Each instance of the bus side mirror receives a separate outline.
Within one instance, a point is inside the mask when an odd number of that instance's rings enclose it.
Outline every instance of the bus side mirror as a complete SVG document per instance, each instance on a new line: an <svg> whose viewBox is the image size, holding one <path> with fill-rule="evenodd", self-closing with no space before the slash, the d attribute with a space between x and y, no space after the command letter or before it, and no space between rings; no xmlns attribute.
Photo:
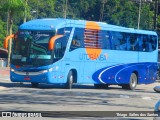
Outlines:
<svg viewBox="0 0 160 120"><path fill-rule="evenodd" d="M63 37L63 35L55 35L57 36L53 36L50 40L48 45L48 49L51 50L55 49L54 48L54 44L57 39Z"/></svg>
<svg viewBox="0 0 160 120"><path fill-rule="evenodd" d="M8 47L8 41L12 39L11 38L15 37L14 36L14 34L10 34L12 35L7 36L4 41L4 49L7 49Z"/></svg>

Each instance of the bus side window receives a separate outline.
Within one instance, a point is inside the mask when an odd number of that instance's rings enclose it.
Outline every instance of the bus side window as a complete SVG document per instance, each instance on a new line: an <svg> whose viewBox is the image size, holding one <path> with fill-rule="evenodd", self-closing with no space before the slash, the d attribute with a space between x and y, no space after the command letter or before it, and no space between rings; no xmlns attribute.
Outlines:
<svg viewBox="0 0 160 120"><path fill-rule="evenodd" d="M107 31L105 35L106 41L106 47L107 49L111 49L111 38L110 40L111 36L110 38L110 33Z"/></svg>
<svg viewBox="0 0 160 120"><path fill-rule="evenodd" d="M102 31L99 35L102 42L101 45L103 50L104 49L110 49L110 41L109 32L107 31Z"/></svg>
<svg viewBox="0 0 160 120"><path fill-rule="evenodd" d="M126 47L127 51L129 51L131 47L130 40L130 34L126 33L125 36L125 37L127 44L127 49Z"/></svg>
<svg viewBox="0 0 160 120"><path fill-rule="evenodd" d="M146 43L148 43L147 47L149 52L153 51L152 44L151 36L149 34L148 36L148 42Z"/></svg>
<svg viewBox="0 0 160 120"><path fill-rule="evenodd" d="M136 50L135 47L136 35L134 34L130 34L130 42L129 40L130 44L130 49L131 51L135 51Z"/></svg>
<svg viewBox="0 0 160 120"><path fill-rule="evenodd" d="M115 50L119 50L120 48L120 40L122 39L122 35L118 32L112 32L112 49Z"/></svg>
<svg viewBox="0 0 160 120"><path fill-rule="evenodd" d="M136 47L134 47L136 51L142 51L142 35L140 34L135 35L137 36L135 40L134 45Z"/></svg>
<svg viewBox="0 0 160 120"><path fill-rule="evenodd" d="M72 28L70 27L66 27L64 30L64 36L66 36L67 42L69 38L71 33Z"/></svg>
<svg viewBox="0 0 160 120"><path fill-rule="evenodd" d="M142 51L148 51L147 46L147 40L148 42L147 37L146 35L143 35L143 40L142 47Z"/></svg>
<svg viewBox="0 0 160 120"><path fill-rule="evenodd" d="M67 39L64 35L64 37L57 39L55 43L54 56L54 58L58 58L56 59L61 58L65 55L64 54L66 49L67 42Z"/></svg>
<svg viewBox="0 0 160 120"><path fill-rule="evenodd" d="M138 35L137 39L138 41L138 51L143 51L143 35Z"/></svg>
<svg viewBox="0 0 160 120"><path fill-rule="evenodd" d="M83 36L84 30L81 28L76 28L73 36L70 48L70 50L73 50L79 48L83 46L82 43L84 36L83 38L84 34Z"/></svg>
<svg viewBox="0 0 160 120"><path fill-rule="evenodd" d="M151 45L153 50L155 50L157 45L157 37L155 36L151 36L150 41L151 39Z"/></svg>
<svg viewBox="0 0 160 120"><path fill-rule="evenodd" d="M60 28L62 29L58 29L57 34L63 34L64 36L64 28Z"/></svg>
<svg viewBox="0 0 160 120"><path fill-rule="evenodd" d="M75 48L79 48L80 46L80 40L76 37L74 38L73 39L71 45L71 46Z"/></svg>
<svg viewBox="0 0 160 120"><path fill-rule="evenodd" d="M127 41L125 33L121 33L122 35L122 39L120 39L120 50L127 50Z"/></svg>

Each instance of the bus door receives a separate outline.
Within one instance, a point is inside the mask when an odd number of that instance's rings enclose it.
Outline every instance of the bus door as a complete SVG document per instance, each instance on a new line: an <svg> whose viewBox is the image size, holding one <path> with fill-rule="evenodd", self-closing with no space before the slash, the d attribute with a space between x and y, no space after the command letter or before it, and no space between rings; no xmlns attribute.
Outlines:
<svg viewBox="0 0 160 120"><path fill-rule="evenodd" d="M75 82L79 83L83 83L83 76L84 78L83 74L84 76L83 70L84 72L84 61L83 57L85 49L83 47L84 30L83 28L82 28L75 28L73 35L73 37L71 34L71 41L70 45L69 52L66 57L66 61L68 64L66 65L66 69L67 71L73 69L71 70L75 70L77 73L77 81Z"/></svg>
<svg viewBox="0 0 160 120"><path fill-rule="evenodd" d="M57 71L55 74L57 75L55 75L57 79L58 84L59 83L63 83L64 81L63 77L64 79L64 72L63 61L62 63L64 55L66 47L67 42L66 41L66 37L64 36L60 38L55 41L54 49L53 56L53 60L56 64L55 63Z"/></svg>

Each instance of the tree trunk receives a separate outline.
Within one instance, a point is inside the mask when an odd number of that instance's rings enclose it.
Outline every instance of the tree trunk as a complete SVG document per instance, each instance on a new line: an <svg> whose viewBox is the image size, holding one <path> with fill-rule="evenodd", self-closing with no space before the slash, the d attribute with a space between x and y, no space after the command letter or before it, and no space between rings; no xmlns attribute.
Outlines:
<svg viewBox="0 0 160 120"><path fill-rule="evenodd" d="M9 40L8 52L8 56L7 67L11 66L10 65L10 59L12 47L12 40L13 39ZM12 14L10 12L9 14L9 24L8 22L9 28L9 35L13 34L12 33L13 21L11 18L12 18Z"/></svg>
<svg viewBox="0 0 160 120"><path fill-rule="evenodd" d="M9 10L7 13L7 25L6 36L10 35L9 34Z"/></svg>
<svg viewBox="0 0 160 120"><path fill-rule="evenodd" d="M27 20L27 10L28 0L25 0L25 7L24 14L24 18L23 22L25 23Z"/></svg>

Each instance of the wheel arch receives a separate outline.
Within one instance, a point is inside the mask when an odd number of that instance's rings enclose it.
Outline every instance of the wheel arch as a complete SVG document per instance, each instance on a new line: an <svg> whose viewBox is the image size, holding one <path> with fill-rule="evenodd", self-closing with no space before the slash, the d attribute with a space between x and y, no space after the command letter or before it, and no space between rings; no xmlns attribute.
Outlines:
<svg viewBox="0 0 160 120"><path fill-rule="evenodd" d="M77 83L78 76L77 71L77 70L73 68L73 69L68 70L71 71L72 71L73 75L74 78L73 83Z"/></svg>
<svg viewBox="0 0 160 120"><path fill-rule="evenodd" d="M135 73L137 77L137 84L139 84L139 76L138 71L134 70L136 71L131 72L134 73Z"/></svg>

